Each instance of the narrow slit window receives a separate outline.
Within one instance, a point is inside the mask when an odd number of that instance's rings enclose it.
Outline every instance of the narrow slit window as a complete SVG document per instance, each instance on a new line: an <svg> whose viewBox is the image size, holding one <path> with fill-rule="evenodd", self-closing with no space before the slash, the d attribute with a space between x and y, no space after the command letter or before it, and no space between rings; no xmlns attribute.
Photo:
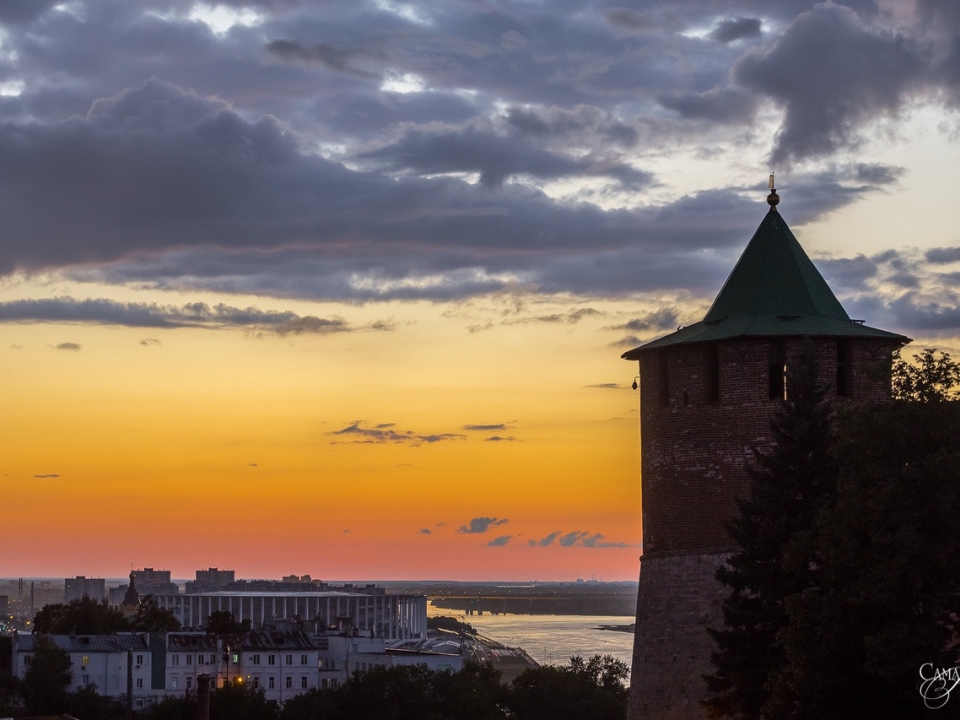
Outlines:
<svg viewBox="0 0 960 720"><path fill-rule="evenodd" d="M768 370L769 380L769 399L783 400L786 396L786 371L784 347L782 342L776 341L770 343L769 350L769 366Z"/></svg>
<svg viewBox="0 0 960 720"><path fill-rule="evenodd" d="M715 343L707 346L707 401L713 403L718 402L720 398L720 367L719 346Z"/></svg>
<svg viewBox="0 0 960 720"><path fill-rule="evenodd" d="M659 360L659 386L658 390L659 400L660 407L667 407L669 403L669 361L668 352L664 350L660 353Z"/></svg>
<svg viewBox="0 0 960 720"><path fill-rule="evenodd" d="M837 343L836 372L836 393L838 397L848 397L850 394L849 369L849 345L847 341L840 339Z"/></svg>

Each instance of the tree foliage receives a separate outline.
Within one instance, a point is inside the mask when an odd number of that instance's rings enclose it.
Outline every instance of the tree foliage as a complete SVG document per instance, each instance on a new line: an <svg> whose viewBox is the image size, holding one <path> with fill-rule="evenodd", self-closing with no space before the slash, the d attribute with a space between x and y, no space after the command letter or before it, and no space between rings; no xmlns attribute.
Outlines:
<svg viewBox="0 0 960 720"><path fill-rule="evenodd" d="M899 352L895 353L892 372L893 388L894 399L918 402L938 402L957 399L960 388L960 364L954 362L946 352L938 352L933 348L925 348L921 353L913 355L913 363L908 363L900 358Z"/></svg>
<svg viewBox="0 0 960 720"><path fill-rule="evenodd" d="M798 361L789 370L787 381L787 400L782 401L771 424L773 446L767 453L754 450L755 464L749 470L749 497L737 500L740 513L727 528L740 549L717 573L717 579L731 590L723 605L724 628L709 631L718 646L712 657L717 672L705 679L713 696L705 705L712 717L760 718L770 695L766 686L768 673L785 665L784 650L777 634L788 624L784 598L818 582L812 533L814 515L831 502L835 494L836 468L829 452L833 438L832 409L823 386L818 383L820 363L812 345L805 346Z"/></svg>
<svg viewBox="0 0 960 720"><path fill-rule="evenodd" d="M246 619L241 622L236 621L232 612L228 611L218 610L210 613L205 630L208 633L219 635L238 635L249 631L251 627L250 619Z"/></svg>
<svg viewBox="0 0 960 720"><path fill-rule="evenodd" d="M859 408L840 414L836 452L840 466L837 502L820 513L816 525L823 582L787 599L789 623L783 634L787 664L771 677L772 710L778 718L846 718L856 716L895 720L930 716L918 693L919 669L925 662L942 669L960 665L960 645L956 644L960 606L960 430L960 403L927 400Z"/></svg>
<svg viewBox="0 0 960 720"><path fill-rule="evenodd" d="M65 603L46 604L36 614L34 621L34 632L44 634L106 634L130 630L129 623L120 610L107 604L106 600L98 601L86 596Z"/></svg>
<svg viewBox="0 0 960 720"><path fill-rule="evenodd" d="M957 400L960 368L947 354L925 349L910 365L896 357L893 368L894 402L846 405L837 413L835 434L829 429L829 411L822 397L802 411L802 388L787 391L796 408L788 402L775 421L775 449L757 458L757 470L751 473L750 496L730 530L741 549L718 575L732 590L724 606L725 627L712 633L717 641L716 674L706 679L715 696L707 705L714 717L838 720L842 718L909 719L931 716L919 693L921 665L950 669L960 665L960 440L960 404ZM957 716L960 705L948 710Z"/></svg>
<svg viewBox="0 0 960 720"><path fill-rule="evenodd" d="M134 616L130 621L129 626L131 630L141 632L172 632L181 629L181 624L172 610L158 606L152 595L147 595L141 602Z"/></svg>
<svg viewBox="0 0 960 720"><path fill-rule="evenodd" d="M621 720L626 716L628 693L625 683L629 673L626 664L610 656L595 656L587 660L575 655L568 666L544 666L526 670L513 681L506 703L514 716L522 720Z"/></svg>
<svg viewBox="0 0 960 720"><path fill-rule="evenodd" d="M37 635L34 639L34 651L31 656L30 665L25 674L21 686L21 693L30 714L38 716L60 714L67 709L69 695L68 689L72 679L72 667L69 654L58 646L50 639L42 635Z"/></svg>

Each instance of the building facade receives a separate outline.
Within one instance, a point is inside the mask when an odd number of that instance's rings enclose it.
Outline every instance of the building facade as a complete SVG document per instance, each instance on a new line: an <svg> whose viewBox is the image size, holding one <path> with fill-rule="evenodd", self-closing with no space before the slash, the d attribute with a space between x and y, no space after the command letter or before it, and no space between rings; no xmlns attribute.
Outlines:
<svg viewBox="0 0 960 720"><path fill-rule="evenodd" d="M387 595L380 589L372 589L368 592L326 591L215 591L189 594L155 595L154 599L159 607L172 610L184 628L204 628L212 612L230 612L238 622L249 620L255 629L275 626L278 621L296 621L315 631L324 631L332 627L356 629L366 635L394 639L425 637L427 597L420 595Z"/></svg>
<svg viewBox="0 0 960 720"><path fill-rule="evenodd" d="M665 718L691 720L705 716L699 702L708 696L702 676L714 672L709 656L714 647L705 627L722 627L721 603L728 590L714 579L717 570L735 549L724 525L737 514L736 498L748 496L747 466L752 462L752 449L770 447L770 420L786 393L786 373L806 344L813 344L819 356L822 380L839 402L886 401L890 395L889 362L891 352L910 339L851 320L777 211L778 198L775 189L767 200L771 207L703 320L623 354L623 358L639 362L641 401L641 480L643 541L628 719Z"/></svg>
<svg viewBox="0 0 960 720"><path fill-rule="evenodd" d="M105 580L101 578L87 578L84 576L77 576L74 578L65 578L64 583L64 602L68 603L73 600L79 599L85 596L98 601L103 600L106 596L106 591Z"/></svg>

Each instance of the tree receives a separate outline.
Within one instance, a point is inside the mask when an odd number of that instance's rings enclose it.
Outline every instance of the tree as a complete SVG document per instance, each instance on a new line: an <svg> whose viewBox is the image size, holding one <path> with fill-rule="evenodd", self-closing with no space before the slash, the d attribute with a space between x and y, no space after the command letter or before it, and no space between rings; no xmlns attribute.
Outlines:
<svg viewBox="0 0 960 720"><path fill-rule="evenodd" d="M960 646L955 642L960 632L960 484L960 402L942 402L921 391L910 401L855 408L839 414L836 450L839 465L838 500L818 515L816 535L823 582L787 599L788 625L782 634L787 664L771 678L771 708L778 718L835 718L864 717L888 720L930 717L918 691L920 667L926 662L939 669L960 666ZM913 388L935 388L943 368L941 364L922 363ZM940 385L941 400L953 395L954 383Z"/></svg>
<svg viewBox="0 0 960 720"><path fill-rule="evenodd" d="M718 646L712 657L716 673L704 678L713 697L704 703L711 717L761 718L769 696L767 681L769 672L783 667L786 658L778 635L789 623L784 599L818 582L812 531L815 514L833 500L836 488L836 467L829 453L833 437L831 404L826 400L826 388L819 383L819 361L814 347L808 343L787 376L787 399L782 402L771 423L772 447L766 452L754 451L755 465L749 469L749 496L738 500L739 514L727 527L739 548L717 572L717 579L731 590L723 605L724 628L708 630Z"/></svg>
<svg viewBox="0 0 960 720"><path fill-rule="evenodd" d="M960 382L960 364L952 361L949 354L941 351L937 358L935 348L925 348L922 352L913 356L914 363L910 364L901 359L898 351L894 356L892 377L893 381L893 398L900 400L923 402L938 402L957 399Z"/></svg>
<svg viewBox="0 0 960 720"><path fill-rule="evenodd" d="M45 634L106 634L130 630L130 624L119 609L109 606L105 600L98 601L86 596L65 603L47 604L37 612L34 621L34 632Z"/></svg>
<svg viewBox="0 0 960 720"><path fill-rule="evenodd" d="M263 689L254 687L248 684L237 682L231 682L211 691L210 698L210 712L211 720L280 720L279 708L275 702L267 700Z"/></svg>
<svg viewBox="0 0 960 720"><path fill-rule="evenodd" d="M147 595L141 602L137 609L136 613L130 622L130 630L142 632L172 632L181 629L181 624L171 609L158 607L152 595Z"/></svg>
<svg viewBox="0 0 960 720"><path fill-rule="evenodd" d="M34 650L31 656L30 665L24 676L21 686L21 692L30 714L39 716L59 714L67 710L68 698L68 688L72 679L72 668L69 654L44 635L35 635L34 640Z"/></svg>
<svg viewBox="0 0 960 720"><path fill-rule="evenodd" d="M580 656L573 656L568 666L543 666L526 670L513 681L505 702L513 716L521 720L623 720L627 710L628 689L624 684L629 674L626 664L610 656L595 656L586 662Z"/></svg>
<svg viewBox="0 0 960 720"><path fill-rule="evenodd" d="M219 635L239 635L249 631L251 627L251 623L248 618L241 622L236 621L232 612L219 610L209 614L207 625L205 629L207 633Z"/></svg>

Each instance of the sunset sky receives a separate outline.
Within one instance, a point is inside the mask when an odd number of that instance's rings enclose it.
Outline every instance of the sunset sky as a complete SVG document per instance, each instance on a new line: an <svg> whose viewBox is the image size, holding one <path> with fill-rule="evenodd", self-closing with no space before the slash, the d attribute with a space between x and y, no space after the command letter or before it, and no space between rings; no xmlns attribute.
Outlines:
<svg viewBox="0 0 960 720"><path fill-rule="evenodd" d="M207 565L231 568L244 578L308 573L323 579L636 579L641 539L636 366L619 359L624 350L701 318L765 212L767 173L776 172L782 214L853 317L952 352L960 351L960 244L956 172L960 166L960 8L956 0L865 0L847 4L743 0L624 3L580 0L231 0L214 6L181 0L5 0L0 5L0 466L3 507L1 575L122 575L133 567L162 567L182 578Z"/></svg>

